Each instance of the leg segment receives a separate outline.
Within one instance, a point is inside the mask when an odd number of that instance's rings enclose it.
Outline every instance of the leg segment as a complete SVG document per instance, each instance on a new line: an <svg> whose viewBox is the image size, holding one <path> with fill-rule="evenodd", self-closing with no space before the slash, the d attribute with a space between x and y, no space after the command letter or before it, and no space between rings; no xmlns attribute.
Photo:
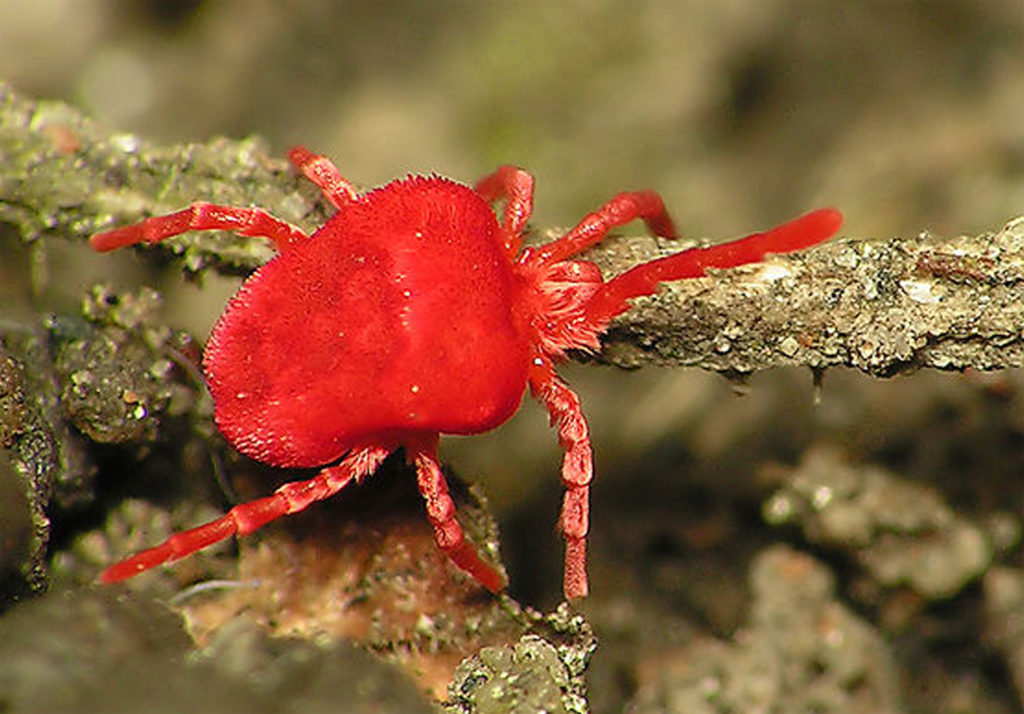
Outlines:
<svg viewBox="0 0 1024 714"><path fill-rule="evenodd" d="M288 156L293 165L313 183L321 189L325 198L338 209L342 208L346 204L356 200L358 193L350 183L342 177L336 166L327 157L313 153L303 146L296 146L288 151Z"/></svg>
<svg viewBox="0 0 1024 714"><path fill-rule="evenodd" d="M531 252L530 259L546 264L563 260L582 251L603 239L609 230L638 218L642 218L651 231L657 235L668 238L677 238L676 229L658 193L651 191L621 192L596 211L585 216L576 227L564 236Z"/></svg>
<svg viewBox="0 0 1024 714"><path fill-rule="evenodd" d="M141 552L104 570L99 577L102 583L114 583L132 577L163 563L177 560L235 534L246 535L279 517L303 510L312 503L334 495L349 483L375 471L390 451L385 447L367 447L353 451L337 465L323 469L318 475L309 480L285 483L271 496L236 506L221 518L193 529L174 534L161 545Z"/></svg>
<svg viewBox="0 0 1024 714"><path fill-rule="evenodd" d="M434 529L437 546L459 567L491 592L498 593L506 587L506 578L502 572L482 560L472 544L466 541L462 530L455 517L455 505L448 491L447 485L437 457L437 437L435 436L416 444L408 445L409 458L416 466L419 490L426 501L427 515Z"/></svg>
<svg viewBox="0 0 1024 714"><path fill-rule="evenodd" d="M586 538L589 528L589 489L593 474L593 461L588 428L578 397L556 374L552 363L546 358L541 358L532 366L529 378L531 392L547 407L552 425L556 426L559 441L565 453L562 470L562 481L566 488L559 523L566 544L563 589L566 598L570 600L584 597L589 593L586 569Z"/></svg>
<svg viewBox="0 0 1024 714"><path fill-rule="evenodd" d="M723 269L761 261L769 254L782 254L801 250L827 240L838 230L842 222L842 214L834 209L819 209L762 233L758 233L727 243L692 249L639 265L606 282L593 296L586 308L586 321L602 328L611 318L628 309L628 299L655 293L662 282L703 276L708 269Z"/></svg>
<svg viewBox="0 0 1024 714"><path fill-rule="evenodd" d="M504 245L510 256L515 257L521 245L521 234L532 212L534 181L532 175L517 167L505 164L491 174L480 179L475 186L475 190L489 203L505 199L504 218L501 226L504 236Z"/></svg>
<svg viewBox="0 0 1024 714"><path fill-rule="evenodd" d="M188 208L167 215L148 218L139 223L95 234L89 239L93 250L104 252L139 243L154 243L193 230L228 230L244 236L268 237L279 251L309 237L298 228L271 215L259 208L242 208L198 202Z"/></svg>

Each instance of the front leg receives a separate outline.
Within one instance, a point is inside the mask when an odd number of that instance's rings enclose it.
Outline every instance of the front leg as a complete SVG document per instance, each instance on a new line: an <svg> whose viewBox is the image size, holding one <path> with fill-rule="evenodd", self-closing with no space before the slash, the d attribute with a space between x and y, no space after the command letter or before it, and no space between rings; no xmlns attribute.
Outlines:
<svg viewBox="0 0 1024 714"><path fill-rule="evenodd" d="M562 469L562 480L566 489L558 525L566 542L563 589L566 598L570 600L585 597L589 590L586 568L586 538L589 528L589 488L593 475L593 460L588 425L582 412L579 397L557 376L552 362L546 357L537 357L531 367L529 381L532 394L547 407L552 425L556 427L560 444L565 452Z"/></svg>
<svg viewBox="0 0 1024 714"><path fill-rule="evenodd" d="M813 211L769 230L724 243L694 248L638 265L608 281L597 290L586 307L584 324L589 325L590 329L602 332L612 318L628 309L630 299L655 293L661 283L703 276L710 269L724 269L762 261L769 254L784 254L802 250L827 240L838 230L843 220L842 214L834 209L827 208Z"/></svg>
<svg viewBox="0 0 1024 714"><path fill-rule="evenodd" d="M654 234L667 238L677 238L677 232L659 194L652 191L633 191L618 194L601 207L583 218L571 231L560 238L542 246L524 251L523 259L546 265L559 262L579 253L601 241L611 229L628 223L636 219L642 219Z"/></svg>

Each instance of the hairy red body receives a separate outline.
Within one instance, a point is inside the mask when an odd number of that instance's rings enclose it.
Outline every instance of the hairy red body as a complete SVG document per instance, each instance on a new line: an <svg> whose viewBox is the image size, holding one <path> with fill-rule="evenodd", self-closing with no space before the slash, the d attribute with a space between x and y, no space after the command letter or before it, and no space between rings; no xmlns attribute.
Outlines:
<svg viewBox="0 0 1024 714"><path fill-rule="evenodd" d="M245 283L216 326L203 359L220 429L239 450L261 461L280 466L317 466L336 461L354 446L387 433L420 432L469 434L489 430L506 420L517 409L525 389L530 352L525 327L514 310L523 287L499 241L500 233L492 210L472 189L443 179L418 177L392 183L339 212L310 237L264 265Z"/></svg>
<svg viewBox="0 0 1024 714"><path fill-rule="evenodd" d="M245 534L278 517L298 511L372 472L389 452L403 446L415 468L438 545L462 568L493 592L505 587L504 576L465 541L436 456L439 434L478 434L500 425L515 412L527 387L547 407L565 453L562 471L566 492L559 524L566 540L565 593L569 599L585 596L589 487L593 470L588 428L576 396L553 370L569 349L595 349L611 318L629 308L629 299L655 292L661 282L703 275L708 268L725 268L761 260L767 254L799 250L827 239L838 229L842 216L831 208L816 211L767 232L722 245L686 251L636 267L606 282L594 264L567 259L602 239L611 228L641 217L660 236L675 237L674 227L657 194L648 191L621 193L553 243L521 250L521 236L532 207L533 178L520 169L504 166L471 188L444 178L412 176L359 195L327 159L298 146L289 153L293 164L320 187L338 212L311 236L259 209L197 204L176 213L92 236L92 246L101 251L142 242L155 242L191 230L222 229L269 238L281 252L246 281L215 327L203 359L218 426L239 451L273 466L324 467L313 479L285 484L271 496L235 507L217 521L179 534L104 571L102 581L116 582L235 534ZM489 204L505 202L500 223Z"/></svg>

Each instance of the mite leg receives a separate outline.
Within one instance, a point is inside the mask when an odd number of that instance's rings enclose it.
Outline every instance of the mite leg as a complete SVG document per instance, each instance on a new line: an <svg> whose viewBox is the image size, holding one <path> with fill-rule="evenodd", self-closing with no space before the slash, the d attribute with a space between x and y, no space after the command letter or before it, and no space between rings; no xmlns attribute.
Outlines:
<svg viewBox="0 0 1024 714"><path fill-rule="evenodd" d="M515 166L503 165L495 171L479 180L474 188L489 204L501 200L505 200L504 215L501 227L504 235L504 247L511 257L515 257L521 245L521 234L532 212L533 203L534 179L529 173Z"/></svg>
<svg viewBox="0 0 1024 714"><path fill-rule="evenodd" d="M628 309L628 299L655 293L660 283L703 276L708 269L723 269L761 261L769 254L782 254L801 250L822 242L834 235L842 223L842 214L834 209L820 209L804 215L767 231L722 244L688 250L639 265L606 282L593 296L586 307L585 320L600 331L612 317Z"/></svg>
<svg viewBox="0 0 1024 714"><path fill-rule="evenodd" d="M243 208L198 202L185 209L167 215L151 217L135 224L95 234L89 239L93 250L104 252L139 243L154 243L193 230L228 230L244 236L265 237L271 240L277 249L281 250L308 237L302 230L258 208Z"/></svg>
<svg viewBox="0 0 1024 714"><path fill-rule="evenodd" d="M414 463L417 470L418 487L426 502L427 515L434 529L437 546L460 568L491 592L498 593L506 587L506 577L498 569L482 560L473 546L466 541L462 530L455 517L455 505L449 493L446 481L437 458L437 437L433 436L419 444L407 445L410 460Z"/></svg>
<svg viewBox="0 0 1024 714"><path fill-rule="evenodd" d="M643 220L654 234L668 238L677 238L676 230L659 194L653 191L621 192L600 208L584 217L579 224L563 237L525 253L523 257L546 264L563 260L584 250L600 241L613 228L639 218Z"/></svg>
<svg viewBox="0 0 1024 714"><path fill-rule="evenodd" d="M132 577L163 563L177 560L235 534L246 535L279 517L303 510L312 503L332 496L353 481L375 471L390 451L382 447L367 447L353 451L337 465L324 469L310 480L285 483L271 496L236 506L221 518L193 529L174 534L161 545L143 551L104 570L99 578L102 583L113 583Z"/></svg>
<svg viewBox="0 0 1024 714"><path fill-rule="evenodd" d="M593 462L588 425L582 412L579 398L556 374L552 363L546 358L540 358L532 365L529 377L531 392L547 407L552 425L556 427L560 444L564 451L562 480L566 489L559 521L559 526L566 543L563 590L566 598L570 600L585 597L588 593L588 582L586 568L586 538L589 528L589 490L593 475Z"/></svg>
<svg viewBox="0 0 1024 714"><path fill-rule="evenodd" d="M322 155L315 154L303 146L295 146L289 150L288 157L294 166L313 183L320 188L325 198L334 206L339 209L358 198L358 193L350 182L344 179L335 165L331 160Z"/></svg>

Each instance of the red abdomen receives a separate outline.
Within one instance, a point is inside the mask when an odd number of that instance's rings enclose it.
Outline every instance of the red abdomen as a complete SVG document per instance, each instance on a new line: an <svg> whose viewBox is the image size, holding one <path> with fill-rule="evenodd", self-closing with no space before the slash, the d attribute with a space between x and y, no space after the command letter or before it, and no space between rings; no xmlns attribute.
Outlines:
<svg viewBox="0 0 1024 714"><path fill-rule="evenodd" d="M442 178L411 177L369 193L345 207L307 241L291 247L248 278L216 326L203 359L219 428L240 451L264 462L284 466L317 466L334 460L360 441L411 432L476 433L496 427L514 413L524 393L530 345L513 310L519 289L512 272L511 258L502 249L496 220L490 207L469 188Z"/></svg>

